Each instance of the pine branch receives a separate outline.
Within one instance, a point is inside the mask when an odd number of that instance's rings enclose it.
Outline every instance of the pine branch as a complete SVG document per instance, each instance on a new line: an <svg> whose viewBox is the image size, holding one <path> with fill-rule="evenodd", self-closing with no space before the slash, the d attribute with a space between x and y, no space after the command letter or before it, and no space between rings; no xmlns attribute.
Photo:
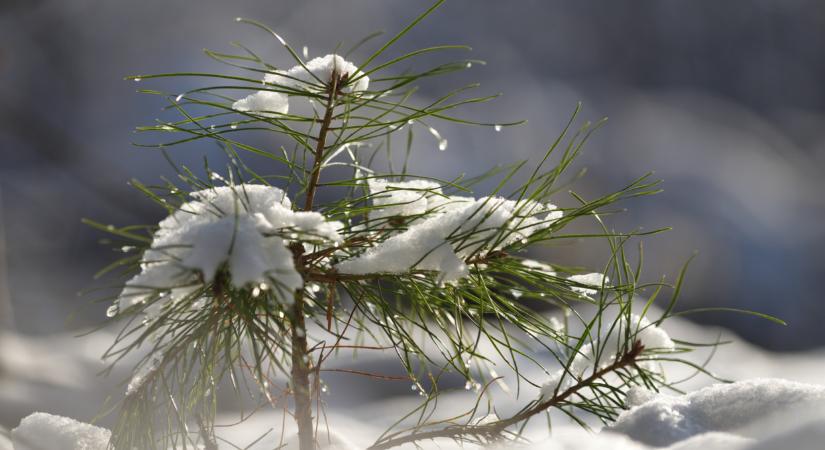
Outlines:
<svg viewBox="0 0 825 450"><path fill-rule="evenodd" d="M559 406L579 391L592 385L601 378L611 373L635 364L644 349L640 341L635 341L632 347L613 363L596 371L590 376L582 380L564 391L509 418L485 425L469 425L451 426L438 430L416 433L374 444L367 450L383 450L409 443L439 438L460 439L468 437L476 437L484 440L491 441L498 439L507 428L530 418L550 408Z"/></svg>

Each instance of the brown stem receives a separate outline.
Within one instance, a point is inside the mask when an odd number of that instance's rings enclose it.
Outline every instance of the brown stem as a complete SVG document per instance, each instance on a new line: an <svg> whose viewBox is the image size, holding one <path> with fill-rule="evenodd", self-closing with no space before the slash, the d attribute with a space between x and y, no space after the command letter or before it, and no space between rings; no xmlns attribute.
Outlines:
<svg viewBox="0 0 825 450"><path fill-rule="evenodd" d="M291 353L291 380L295 404L295 418L298 428L299 450L316 450L313 428L313 423L311 399L310 378L311 369L309 360L304 311L304 299L302 291L296 292L292 313ZM326 145L326 138L329 130L336 98L339 93L340 82L346 81L333 71L330 83L327 87L327 101L323 121L320 129L314 154L314 165L307 188L304 211L312 211L315 194L319 181L323 156ZM290 246L296 265L303 268L304 248L299 242Z"/></svg>
<svg viewBox="0 0 825 450"><path fill-rule="evenodd" d="M320 177L321 167L324 152L326 144L326 138L329 131L336 99L339 92L339 83L341 79L335 70L333 71L330 84L328 87L326 107L314 154L314 164L307 190L304 210L309 212L312 208L315 194Z"/></svg>
<svg viewBox="0 0 825 450"><path fill-rule="evenodd" d="M382 450L417 441L441 438L457 439L463 436L472 436L489 440L497 439L506 428L523 421L550 408L560 405L580 390L589 386L599 379L610 373L634 364L644 348L640 341L636 341L630 349L610 365L595 371L591 376L580 381L576 384L562 392L558 393L552 397L531 407L512 417L484 425L461 425L449 426L442 429L425 432L415 433L374 444L367 450Z"/></svg>

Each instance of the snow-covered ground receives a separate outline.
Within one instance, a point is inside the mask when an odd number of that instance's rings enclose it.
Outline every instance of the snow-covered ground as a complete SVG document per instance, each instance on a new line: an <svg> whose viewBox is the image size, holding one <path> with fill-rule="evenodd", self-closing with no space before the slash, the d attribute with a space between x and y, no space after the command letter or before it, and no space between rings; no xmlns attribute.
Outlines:
<svg viewBox="0 0 825 450"><path fill-rule="evenodd" d="M683 340L715 341L721 333L722 339L733 339L734 343L719 348L708 368L719 376L743 382L715 385L706 377L696 377L681 385L686 395L633 392L634 408L624 413L613 427L592 433L560 420L555 420L553 434L549 438L545 427L537 424L527 430L533 441L532 448L576 450L604 448L638 450L657 448L682 449L820 449L825 435L825 351L790 354L770 353L740 341L725 331L700 326L673 318L664 325L670 335ZM38 410L88 421L99 411L107 395L120 396L124 388L121 383L129 377L129 367L117 369L109 379L94 376L104 367L99 357L112 335L107 330L81 338L64 335L36 338L28 338L8 333L0 335L0 416L7 427L17 427L22 418ZM417 405L421 398L407 384L390 381L385 383L345 374L324 377L330 389L326 396L328 425L339 448L364 448L397 418ZM82 425L41 416L29 418L15 434L19 440L29 436L50 437L61 443L84 435L85 440L71 448L62 443L52 448L97 449L95 439L101 440L107 434L98 428L89 428L86 434ZM220 435L242 448L282 422L280 412L258 414L242 425L223 429ZM366 367L377 372L392 373L395 366L390 356L362 355L357 364L347 355L330 362L335 367ZM458 388L442 397L443 414L465 410L475 399L475 393ZM500 391L496 394L503 412L523 404L537 392L524 388L519 399ZM251 448L259 450L274 448L281 438L273 431ZM691 374L690 368L674 368L669 373L672 380ZM0 436L0 450L31 448L22 446L12 447L9 439ZM455 443L424 443L425 448L455 448ZM702 364L709 353L698 352L689 359ZM222 417L227 424L237 417L226 411Z"/></svg>

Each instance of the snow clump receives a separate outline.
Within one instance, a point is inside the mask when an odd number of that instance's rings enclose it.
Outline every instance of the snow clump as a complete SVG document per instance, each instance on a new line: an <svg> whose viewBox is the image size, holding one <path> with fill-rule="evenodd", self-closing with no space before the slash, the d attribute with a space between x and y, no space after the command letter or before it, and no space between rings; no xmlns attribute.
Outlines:
<svg viewBox="0 0 825 450"><path fill-rule="evenodd" d="M68 418L40 412L35 412L21 420L19 426L11 431L12 440L15 450L44 450L48 449L73 450L107 450L111 434L109 430Z"/></svg>
<svg viewBox="0 0 825 450"><path fill-rule="evenodd" d="M415 269L439 272L441 282L454 283L470 274L465 261L473 256L488 252L496 251L549 227L563 215L554 205L528 201L518 202L499 197L485 197L477 200L466 197L449 197L432 216L420 222L411 224L407 230L391 237L363 253L336 266L338 272L350 274L389 273L406 273ZM420 210L422 206L417 204L416 210ZM427 199L426 209L431 205Z"/></svg>
<svg viewBox="0 0 825 450"><path fill-rule="evenodd" d="M369 179L368 184L370 196L373 206L381 208L370 211L370 219L379 219L398 216L402 217L419 216L433 212L439 207L451 201L442 192L439 184L425 180L414 180L403 182L393 182L382 179ZM463 197L455 197L458 202L473 200Z"/></svg>
<svg viewBox="0 0 825 450"><path fill-rule="evenodd" d="M587 297L590 297L597 294L599 289L609 284L610 281L608 277L601 273L588 273L586 274L579 274L568 277L568 281L584 286L569 286L572 291ZM593 286L591 288L586 286Z"/></svg>
<svg viewBox="0 0 825 450"><path fill-rule="evenodd" d="M321 84L329 84L332 80L332 74L335 73L341 76L347 75L349 80L359 77L355 83L349 85L350 92L359 92L367 90L369 85L369 77L363 75L354 64L335 54L329 54L322 57L317 57L307 62L303 65L297 65L286 71L277 71L265 75L264 81L269 84L275 84L300 90L318 91L319 79Z"/></svg>
<svg viewBox="0 0 825 450"><path fill-rule="evenodd" d="M225 263L230 270L232 286L239 288L252 284L278 289L284 302L292 301L291 293L303 286L303 280L294 265L293 256L287 245L292 240L324 244L342 242L337 230L344 225L337 222L328 222L319 212L293 212L289 198L281 189L261 185L244 184L211 188L191 193L192 201L186 203L160 223L150 246L144 253L141 264L141 272L128 281L118 300L119 311L145 303L160 293L161 299L145 309L150 317L158 313L162 307L193 295L203 286L202 282L210 282Z"/></svg>
<svg viewBox="0 0 825 450"><path fill-rule="evenodd" d="M287 113L289 109L288 97L281 93L269 91L258 91L233 103L232 108L238 111L253 113L265 117L274 118Z"/></svg>

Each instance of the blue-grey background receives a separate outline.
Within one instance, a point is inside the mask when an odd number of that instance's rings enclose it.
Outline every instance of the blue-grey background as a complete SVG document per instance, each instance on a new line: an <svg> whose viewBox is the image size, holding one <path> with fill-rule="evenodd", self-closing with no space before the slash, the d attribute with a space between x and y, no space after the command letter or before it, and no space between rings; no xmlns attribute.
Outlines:
<svg viewBox="0 0 825 450"><path fill-rule="evenodd" d="M479 173L491 165L540 156L562 128L578 100L584 103L583 119L611 118L593 138L576 167L588 167L588 176L574 187L589 198L620 186L650 169L665 181L663 195L624 204L630 211L625 217L612 219L617 228L673 226L674 231L646 241L647 274L673 277L692 252L699 251L688 273L682 307L720 306L748 308L780 316L790 322L787 328L751 318L728 314L696 315L696 320L726 325L750 341L775 349L806 348L825 344L821 323L825 313L819 281L825 274L825 202L823 198L825 151L825 4L816 0L648 1L450 1L395 47L395 52L437 44L467 44L475 48L469 56L489 63L421 90L422 99L470 81L481 81L483 93L505 93L496 103L467 111L468 116L492 120L529 119L529 124L495 133L492 129L438 126L451 145L443 154L424 133L416 140L415 170L429 175L451 177L458 172ZM149 123L162 112L159 98L135 94L136 83L122 80L125 75L173 71L226 70L200 53L203 47L228 51L231 39L248 44L278 64L292 65L285 52L264 34L234 22L235 16L253 17L272 26L297 47L307 44L311 57L326 54L341 40L351 43L379 28L393 33L430 4L427 0L221 1L3 0L0 4L0 301L0 319L21 332L43 335L100 321L106 305L90 305L77 292L92 285L91 275L115 256L97 242L102 235L80 223L81 216L118 224L157 222L163 213L125 183L132 177L151 183L169 170L158 153L131 147L134 126ZM604 243L583 243L538 251L541 258L591 265L604 261ZM180 161L195 165L205 153L219 161L216 149L206 146L172 152ZM142 85L179 92L191 86L191 80Z"/></svg>

